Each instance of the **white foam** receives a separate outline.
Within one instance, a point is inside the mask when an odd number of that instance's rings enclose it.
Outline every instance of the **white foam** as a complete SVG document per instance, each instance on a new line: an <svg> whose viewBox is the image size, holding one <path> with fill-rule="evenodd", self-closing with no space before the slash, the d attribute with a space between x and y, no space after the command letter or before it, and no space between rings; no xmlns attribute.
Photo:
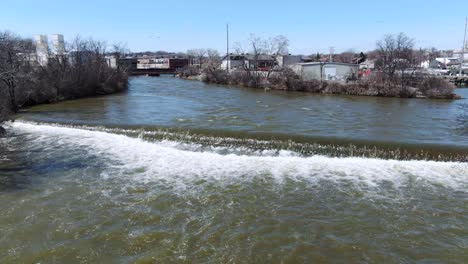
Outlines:
<svg viewBox="0 0 468 264"><path fill-rule="evenodd" d="M375 187L385 182L389 182L398 187L404 186L411 183L444 186L465 192L468 188L468 165L453 162L417 161L405 161L372 159L351 157L347 158L334 158L323 156L301 157L287 151L281 152L279 156L249 156L230 154L226 155L210 152L195 152L176 148L177 142L148 142L141 139L111 133L50 125L42 125L20 122L16 122L8 125L15 129L40 135L36 140L41 140L46 144L59 140L63 144L85 147L94 154L104 155L114 161L109 166L114 172L106 173L105 177L128 177L134 180L146 182L164 179L164 180L187 184L199 178L220 181L229 181L233 179L249 179L261 175L271 177L279 181L286 179L298 180L318 183L321 179L337 182L350 182L368 187Z"/></svg>

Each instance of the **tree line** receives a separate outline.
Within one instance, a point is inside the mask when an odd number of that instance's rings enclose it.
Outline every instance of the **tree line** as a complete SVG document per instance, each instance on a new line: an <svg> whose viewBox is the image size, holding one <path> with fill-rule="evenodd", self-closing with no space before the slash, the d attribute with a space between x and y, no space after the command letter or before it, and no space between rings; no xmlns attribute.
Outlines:
<svg viewBox="0 0 468 264"><path fill-rule="evenodd" d="M333 55L332 60L336 62L352 63L356 64L370 58L375 61L375 68L369 77L354 80L345 84L336 82L316 81L304 81L289 68L276 66L259 69L260 58L265 55L275 58L280 55L288 55L289 40L281 35L272 38L266 39L251 35L245 47L237 43L234 54L248 54L251 59L242 65L241 69L229 72L219 67L221 59L208 58L201 52L194 52L200 59L205 58L208 63L204 67L188 68L181 72L181 76L199 75L204 81L213 83L239 85L248 87L326 93L342 93L346 94L399 97L456 98L453 92L455 87L443 79L425 74L419 70L422 61L434 59L441 55L435 48L424 50L415 48L414 40L403 33L393 35L387 35L376 43L376 49L366 54L349 51ZM318 53L308 57L313 61L328 61L329 57Z"/></svg>
<svg viewBox="0 0 468 264"><path fill-rule="evenodd" d="M125 71L109 67L106 61L105 55L110 52L120 54L122 45L114 45L111 51L106 51L107 43L91 39L85 39L78 36L71 43L67 43L67 53L62 55L54 54L49 55L47 65L40 65L37 61L35 43L30 39L22 37L9 31L2 31L0 35L0 122L6 120L9 114L17 112L23 106L45 103L51 103L57 101L117 92L127 90L127 75Z"/></svg>

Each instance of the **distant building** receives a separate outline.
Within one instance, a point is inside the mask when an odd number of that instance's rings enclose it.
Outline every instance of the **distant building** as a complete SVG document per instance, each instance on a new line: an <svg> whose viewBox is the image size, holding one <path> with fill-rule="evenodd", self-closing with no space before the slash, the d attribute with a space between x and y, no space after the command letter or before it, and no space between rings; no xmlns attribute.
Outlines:
<svg viewBox="0 0 468 264"><path fill-rule="evenodd" d="M252 54L229 54L229 60L227 55L222 59L221 68L226 70L229 64L229 69L243 69L244 67L248 69L255 70L253 69L260 70L267 70L272 68L277 65L277 61L274 56L263 54L254 55Z"/></svg>
<svg viewBox="0 0 468 264"><path fill-rule="evenodd" d="M116 69L117 67L117 57L113 55L108 55L110 56L105 56L106 64L111 68Z"/></svg>
<svg viewBox="0 0 468 264"><path fill-rule="evenodd" d="M137 68L138 59L134 57L124 57L126 58L121 58L117 61L119 68L125 71L135 71Z"/></svg>
<svg viewBox="0 0 468 264"><path fill-rule="evenodd" d="M156 69L170 69L175 70L188 66L189 61L187 60L189 59L181 58L158 58L146 57L142 57L137 59L137 69L141 70Z"/></svg>
<svg viewBox="0 0 468 264"><path fill-rule="evenodd" d="M134 57L130 60L129 58L122 60L122 63L127 63L126 68L131 71L160 70L171 70L171 71L186 67L189 63L189 60L185 58L168 58L152 56L147 56L145 55L141 57ZM108 58L108 63L111 67L112 62L112 58Z"/></svg>
<svg viewBox="0 0 468 264"><path fill-rule="evenodd" d="M443 63L437 60L431 60L433 61L426 60L421 63L421 68L428 69L445 69L447 68L446 64Z"/></svg>
<svg viewBox="0 0 468 264"><path fill-rule="evenodd" d="M353 64L333 62L311 62L309 63L301 63L290 66L302 79L307 81L311 80L344 81L357 78L358 74L359 66L358 64Z"/></svg>
<svg viewBox="0 0 468 264"><path fill-rule="evenodd" d="M303 56L305 55L301 56L301 62L304 63L309 62L313 62L314 60L315 59L310 56Z"/></svg>
<svg viewBox="0 0 468 264"><path fill-rule="evenodd" d="M47 35L35 35L34 38L36 46L36 57L38 64L42 66L46 66L48 63L49 55L49 51Z"/></svg>
<svg viewBox="0 0 468 264"><path fill-rule="evenodd" d="M462 51L463 50L457 50L453 52L453 57L455 57L459 59L459 61L463 59L463 63L464 62L468 61L468 49L465 49L463 53ZM462 55L463 54L463 57Z"/></svg>
<svg viewBox="0 0 468 264"><path fill-rule="evenodd" d="M227 70L228 68L232 70L238 69L242 69L244 67L245 61L246 60L244 56L245 55L240 55L230 54L228 60L228 56L225 56L222 60L221 65L221 69Z"/></svg>
<svg viewBox="0 0 468 264"><path fill-rule="evenodd" d="M137 58L137 62L136 69L154 69L158 68L159 63L159 59L157 59L153 57L143 56L144 57L139 57Z"/></svg>
<svg viewBox="0 0 468 264"><path fill-rule="evenodd" d="M65 47L64 36L60 34L55 34L50 36L52 36L52 39L54 50L53 50L56 55L65 55Z"/></svg>
<svg viewBox="0 0 468 264"><path fill-rule="evenodd" d="M292 65L298 63L304 62L303 60L303 56L301 55L279 55L277 56L276 57L277 65L280 67L284 67Z"/></svg>
<svg viewBox="0 0 468 264"><path fill-rule="evenodd" d="M460 62L460 57L452 56L454 57L440 57L435 59L435 60L440 62L448 66L455 65L459 64Z"/></svg>
<svg viewBox="0 0 468 264"><path fill-rule="evenodd" d="M64 36L60 34L55 34L51 36L52 47L49 47L49 43L47 35L35 35L34 40L36 47L36 53L34 59L37 64L41 66L46 66L49 62L50 59L56 59L60 61L68 60L69 55L66 51L65 47Z"/></svg>
<svg viewBox="0 0 468 264"><path fill-rule="evenodd" d="M169 68L171 69L175 69L175 70L183 68L188 66L189 62L188 59L184 58L169 58L168 60Z"/></svg>

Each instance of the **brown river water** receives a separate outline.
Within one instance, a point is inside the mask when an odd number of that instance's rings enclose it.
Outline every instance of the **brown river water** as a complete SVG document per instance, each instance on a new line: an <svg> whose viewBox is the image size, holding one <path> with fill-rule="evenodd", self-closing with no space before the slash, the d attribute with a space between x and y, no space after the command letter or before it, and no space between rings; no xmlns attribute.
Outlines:
<svg viewBox="0 0 468 264"><path fill-rule="evenodd" d="M468 135L457 120L461 104L468 101L404 99L275 92L211 85L168 77L139 77L131 79L128 93L31 107L19 114L15 122L7 124L8 137L0 138L0 263L466 263L468 258ZM457 89L458 94L468 98L468 89Z"/></svg>

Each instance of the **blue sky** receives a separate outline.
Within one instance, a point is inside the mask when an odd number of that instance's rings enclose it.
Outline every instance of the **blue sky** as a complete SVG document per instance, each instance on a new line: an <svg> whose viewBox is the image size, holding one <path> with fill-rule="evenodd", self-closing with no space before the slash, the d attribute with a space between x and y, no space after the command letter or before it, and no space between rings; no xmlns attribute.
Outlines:
<svg viewBox="0 0 468 264"><path fill-rule="evenodd" d="M381 39L385 34L403 32L415 39L417 47L435 47L441 49L459 48L462 44L465 17L468 16L468 0L437 1L433 0L402 0L372 1L368 0L296 1L255 1L235 0L231 1L193 0L161 1L139 0L81 0L77 1L55 0L42 1L0 0L0 30L10 30L27 37L37 34L64 34L67 41L77 34L87 37L91 36L96 39L105 40L109 43L118 42L126 43L127 47L134 51L154 50L183 51L192 48L213 48L225 52L225 24L229 22L230 28L231 47L237 42L244 44L250 33L266 38L281 34L290 39L290 52L295 53L310 54L318 52L327 52L330 46L335 47L336 53L352 49L357 51L373 49L377 40Z"/></svg>

